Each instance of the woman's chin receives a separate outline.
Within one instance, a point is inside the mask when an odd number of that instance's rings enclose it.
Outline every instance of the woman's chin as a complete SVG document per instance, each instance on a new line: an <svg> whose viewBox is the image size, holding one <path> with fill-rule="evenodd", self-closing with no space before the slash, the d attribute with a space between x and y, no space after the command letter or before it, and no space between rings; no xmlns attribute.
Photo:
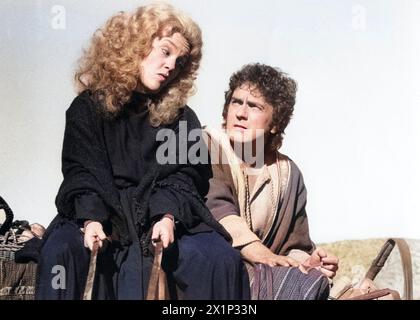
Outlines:
<svg viewBox="0 0 420 320"><path fill-rule="evenodd" d="M147 85L142 84L144 85L138 87L136 90L137 91L144 94L155 94L159 92L163 86L163 83L159 82L155 82L157 83L151 83Z"/></svg>

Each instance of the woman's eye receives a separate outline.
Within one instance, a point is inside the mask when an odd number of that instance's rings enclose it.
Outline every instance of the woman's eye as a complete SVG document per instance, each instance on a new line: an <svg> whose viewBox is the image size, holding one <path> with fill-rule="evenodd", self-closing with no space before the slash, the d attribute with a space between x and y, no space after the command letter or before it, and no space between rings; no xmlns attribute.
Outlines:
<svg viewBox="0 0 420 320"><path fill-rule="evenodd" d="M170 54L169 50L165 48L161 48L162 54L165 56L169 56Z"/></svg>

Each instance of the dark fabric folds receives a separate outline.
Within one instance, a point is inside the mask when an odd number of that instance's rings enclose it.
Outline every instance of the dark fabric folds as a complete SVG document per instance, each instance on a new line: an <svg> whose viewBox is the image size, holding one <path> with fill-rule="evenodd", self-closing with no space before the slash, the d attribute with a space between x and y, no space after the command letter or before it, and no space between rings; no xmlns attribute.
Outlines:
<svg viewBox="0 0 420 320"><path fill-rule="evenodd" d="M66 113L66 126L63 146L62 161L62 170L64 178L56 199L56 204L59 214L55 221L65 218L72 220L78 220L75 208L75 202L83 201L81 197L98 195L107 209L96 211L94 215L88 215L80 218L89 218L93 217L104 224L105 229L112 233L123 245L127 245L133 241L127 226L127 220L122 211L117 188L107 147L106 128L116 120L107 120L102 116L98 106L92 99L89 92L85 91L76 98ZM136 219L135 220L136 228L144 254L148 254L147 250L150 240L150 231L154 221L161 215L171 212L188 233L198 230L214 230L229 238L223 227L214 219L202 200L208 189L208 180L211 176L211 167L207 164L191 164L189 160L181 164L179 146L186 143L187 152L198 141L185 141L180 132L180 122L185 121L187 135L192 130L201 128L200 122L193 111L186 105L181 111L178 119L172 124L162 128L171 129L175 134L168 139L175 139L176 148L176 164L159 164L155 157L150 157L148 163L143 164L147 171L138 180L133 199ZM154 145L143 146L148 150L155 151L163 142L156 140L157 129L149 126L142 130L144 144L150 143Z"/></svg>
<svg viewBox="0 0 420 320"><path fill-rule="evenodd" d="M114 186L113 176L105 145L104 138L102 134L103 122L98 106L93 102L87 90L75 99L66 113L66 124L64 136L62 155L62 172L64 178L56 198L56 204L58 211L57 217L53 220L52 225L63 218L75 220L75 198L83 194L92 193L98 194L107 206L109 210L101 212L101 216L96 218L103 223L109 221L113 228L113 232L118 233L121 243L126 244L130 243L126 220L122 214L117 192Z"/></svg>

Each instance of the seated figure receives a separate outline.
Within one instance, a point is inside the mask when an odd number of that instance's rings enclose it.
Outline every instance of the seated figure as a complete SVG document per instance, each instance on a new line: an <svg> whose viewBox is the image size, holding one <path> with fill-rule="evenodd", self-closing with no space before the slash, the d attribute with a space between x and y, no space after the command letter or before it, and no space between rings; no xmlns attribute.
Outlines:
<svg viewBox="0 0 420 320"><path fill-rule="evenodd" d="M98 256L95 281L92 295L94 299L146 299L153 257L153 242L161 241L164 248L162 264L170 283L175 283L176 288L170 291L183 299L249 299L248 275L239 253L224 239L230 237L211 214L204 202L211 170L209 165L195 164L191 161L180 162L181 152L170 153L172 162L164 164L158 156L159 149L167 143L178 146L180 127L185 126L188 134L191 130L202 128L194 110L185 105L192 92L201 58L202 41L200 27L190 18L166 4L153 4L140 7L131 13L118 13L94 34L90 47L83 55L76 77L79 93L67 111L62 157L63 180L56 199L58 214L45 233L41 250L36 289L36 299L81 299L85 288L89 265L90 251L96 242L101 249L106 242L107 246ZM172 132L167 142L161 139L163 132Z"/></svg>
<svg viewBox="0 0 420 320"><path fill-rule="evenodd" d="M275 68L260 64L248 64L232 75L228 90L225 94L225 102L223 112L223 130L207 129L213 173L207 198L207 205L216 219L223 225L233 239L233 247L240 249L241 255L248 265L264 264L270 266L297 267L306 274L310 269L316 269L330 279L334 277L338 268L338 259L321 248L316 249L310 238L306 210L306 190L302 175L296 164L289 158L278 151L282 144L283 135L293 113L297 86L294 80L284 73ZM253 268L249 267L251 282L253 282Z"/></svg>

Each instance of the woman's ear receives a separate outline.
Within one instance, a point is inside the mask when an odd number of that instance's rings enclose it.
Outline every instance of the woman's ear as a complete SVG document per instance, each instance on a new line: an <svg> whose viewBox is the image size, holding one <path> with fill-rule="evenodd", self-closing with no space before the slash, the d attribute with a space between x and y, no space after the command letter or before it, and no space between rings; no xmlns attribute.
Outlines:
<svg viewBox="0 0 420 320"><path fill-rule="evenodd" d="M273 127L270 131L271 134L275 134L279 131L277 131L277 127Z"/></svg>

